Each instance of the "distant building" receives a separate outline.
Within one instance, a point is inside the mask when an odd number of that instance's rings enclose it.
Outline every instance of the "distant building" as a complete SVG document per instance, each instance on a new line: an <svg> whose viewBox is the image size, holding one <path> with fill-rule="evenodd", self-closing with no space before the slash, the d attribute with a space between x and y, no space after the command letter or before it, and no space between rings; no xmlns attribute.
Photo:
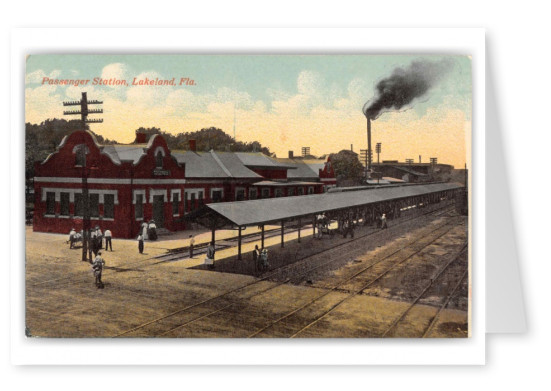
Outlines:
<svg viewBox="0 0 551 391"><path fill-rule="evenodd" d="M136 237L141 222L153 219L158 227L173 231L186 229L185 215L196 210L206 203L248 200L262 198L296 196L321 193L336 182L330 160L310 162L271 158L261 153L220 152L216 151L200 152L196 151L194 140L190 141L190 151L170 151L162 135L152 135L146 143L146 134L138 133L134 144L120 145L99 145L93 134L87 131L76 131L63 139L57 150L44 161L35 165L34 191L35 205L33 220L34 231L68 233L71 228L81 230L83 214L83 175L87 176L92 226L100 225L102 230L111 229L115 237L128 238Z"/></svg>
<svg viewBox="0 0 551 391"><path fill-rule="evenodd" d="M406 182L414 183L438 181L445 181L449 179L454 168L453 166L447 164L415 163L401 163L397 161L383 161L381 164L374 163L373 166L374 171L381 173L382 177L388 177L402 180Z"/></svg>

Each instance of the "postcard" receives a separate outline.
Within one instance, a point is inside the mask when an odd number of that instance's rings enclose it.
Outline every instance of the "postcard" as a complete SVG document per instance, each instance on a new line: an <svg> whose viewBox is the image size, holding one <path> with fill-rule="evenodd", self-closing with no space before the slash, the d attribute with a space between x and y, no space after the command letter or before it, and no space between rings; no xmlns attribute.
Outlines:
<svg viewBox="0 0 551 391"><path fill-rule="evenodd" d="M469 55L425 54L382 55L358 54L306 55L153 55L31 54L26 60L25 89L25 331L28 338L416 338L469 338L471 334L472 278L469 209L471 195L472 59Z"/></svg>

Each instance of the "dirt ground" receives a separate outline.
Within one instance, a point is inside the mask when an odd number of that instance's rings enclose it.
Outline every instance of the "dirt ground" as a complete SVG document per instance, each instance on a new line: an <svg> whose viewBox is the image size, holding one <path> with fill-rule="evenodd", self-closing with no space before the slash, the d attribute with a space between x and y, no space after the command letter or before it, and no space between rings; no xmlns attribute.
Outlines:
<svg viewBox="0 0 551 391"><path fill-rule="evenodd" d="M217 264L214 272L203 269L201 255L191 259L184 253L181 257L159 258L172 249L186 246L187 234L166 237L157 242L146 242L145 254L139 255L136 241L113 239L113 252L104 252L106 267L103 277L105 289L96 289L89 263L81 261L81 249L69 249L66 235L38 233L28 228L26 234L26 322L28 335L43 337L137 337L141 336L184 337L382 337L421 337L438 314L426 337L467 337L468 278L462 278L467 266L467 256L460 250L467 240L466 218L448 212L406 221L407 215L390 223L387 231L365 226L357 229L355 239L338 237L313 240L311 230L303 230L299 245L296 231L285 234L285 248L281 249L279 235L266 239L273 271L255 275L250 253L257 242L243 244L243 261L236 262L237 249L233 247L217 251ZM210 232L198 232L197 243L210 240ZM235 231L217 232L217 239L233 237Z"/></svg>

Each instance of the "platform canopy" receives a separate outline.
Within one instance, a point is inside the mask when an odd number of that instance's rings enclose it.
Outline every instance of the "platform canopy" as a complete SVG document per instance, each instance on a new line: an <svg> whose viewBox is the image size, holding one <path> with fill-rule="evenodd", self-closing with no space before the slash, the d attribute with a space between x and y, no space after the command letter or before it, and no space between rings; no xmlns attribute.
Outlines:
<svg viewBox="0 0 551 391"><path fill-rule="evenodd" d="M405 186L400 186L343 192L275 198L265 199L207 204L204 212L222 217L225 221L238 226L245 226L260 225L294 219L305 216L309 216L323 213L370 205L382 202L395 200L462 188L462 185L455 183L438 183L434 184L428 184Z"/></svg>

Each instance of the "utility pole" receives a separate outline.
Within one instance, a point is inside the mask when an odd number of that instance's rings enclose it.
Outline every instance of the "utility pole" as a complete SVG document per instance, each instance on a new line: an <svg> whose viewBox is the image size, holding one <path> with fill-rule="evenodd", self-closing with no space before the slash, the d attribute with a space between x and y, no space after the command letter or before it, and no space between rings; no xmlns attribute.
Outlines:
<svg viewBox="0 0 551 391"><path fill-rule="evenodd" d="M82 261L92 262L91 255L89 260L88 257L90 242L91 216L90 218L90 203L88 187L88 181L89 169L87 168L86 149L86 145L82 144L78 148L76 152L80 162L82 165L82 188L83 210L83 232ZM80 101L73 101L63 102L63 106L80 106L80 110L64 111L63 115L81 115L82 128L84 131L87 123L99 123L103 122L103 119L88 119L88 114L104 113L102 109L88 109L88 104L103 104L103 102L97 100L87 101L87 92L82 92L82 97Z"/></svg>
<svg viewBox="0 0 551 391"><path fill-rule="evenodd" d="M360 149L360 161L363 163L366 168L367 171L368 160L368 156L367 151L368 153L367 149Z"/></svg>

